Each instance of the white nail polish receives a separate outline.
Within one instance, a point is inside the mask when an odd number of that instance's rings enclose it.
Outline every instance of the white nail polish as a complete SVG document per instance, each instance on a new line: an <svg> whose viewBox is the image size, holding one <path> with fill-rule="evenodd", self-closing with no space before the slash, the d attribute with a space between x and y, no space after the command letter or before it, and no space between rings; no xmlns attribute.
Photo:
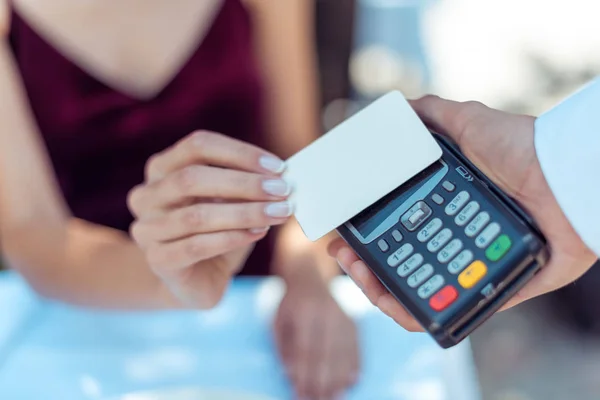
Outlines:
<svg viewBox="0 0 600 400"><path fill-rule="evenodd" d="M269 230L269 227L263 227L261 228L253 228L249 230L251 234L261 234Z"/></svg>
<svg viewBox="0 0 600 400"><path fill-rule="evenodd" d="M265 180L263 183L263 189L266 193L274 196L278 196L285 197L289 195L291 191L290 185L283 180L277 179L271 180Z"/></svg>
<svg viewBox="0 0 600 400"><path fill-rule="evenodd" d="M281 160L275 157L271 156L262 156L259 161L260 165L265 169L269 171L277 174L282 172L285 168L285 163Z"/></svg>
<svg viewBox="0 0 600 400"><path fill-rule="evenodd" d="M291 203L286 201L287 202L281 202L268 204L265 208L265 214L270 217L277 218L284 218L288 217L292 215L293 211Z"/></svg>

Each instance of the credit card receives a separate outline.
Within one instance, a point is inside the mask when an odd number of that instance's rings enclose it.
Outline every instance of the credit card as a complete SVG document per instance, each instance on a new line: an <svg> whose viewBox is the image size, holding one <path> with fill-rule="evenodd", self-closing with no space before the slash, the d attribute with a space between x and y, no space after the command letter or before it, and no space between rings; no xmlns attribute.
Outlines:
<svg viewBox="0 0 600 400"><path fill-rule="evenodd" d="M293 186L293 193L290 199L295 207L294 215L309 240L316 241L334 230L438 160L443 153L440 146L400 92L394 91L381 97L322 136L287 160L287 169L283 177Z"/></svg>

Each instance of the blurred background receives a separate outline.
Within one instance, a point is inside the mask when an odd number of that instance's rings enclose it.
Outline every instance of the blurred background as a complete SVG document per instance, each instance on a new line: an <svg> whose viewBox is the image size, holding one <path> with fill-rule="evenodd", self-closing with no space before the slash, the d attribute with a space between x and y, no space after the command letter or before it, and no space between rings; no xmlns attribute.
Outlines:
<svg viewBox="0 0 600 400"><path fill-rule="evenodd" d="M392 89L399 89L409 98L431 93L458 100L477 100L502 110L538 115L596 75L600 74L600 3L592 0L571 0L567 2L555 0L317 0L317 34L321 87L321 122L325 132L375 98ZM600 397L600 281L600 271L597 266L579 281L562 290L496 316L472 336L473 351L484 400L544 400L563 399L596 400Z"/></svg>
<svg viewBox="0 0 600 400"><path fill-rule="evenodd" d="M327 129L338 123L345 113L352 113L374 98L391 89L399 89L409 98L431 93L457 100L477 100L506 111L539 115L600 72L600 26L597 21L600 10L598 2L586 0L557 1L547 0L319 0L320 23L319 38L324 95L323 124ZM589 400L600 398L600 272L597 264L587 275L569 287L496 316L471 338L484 400L568 399ZM347 23L332 24L334 18L354 22L351 30Z"/></svg>

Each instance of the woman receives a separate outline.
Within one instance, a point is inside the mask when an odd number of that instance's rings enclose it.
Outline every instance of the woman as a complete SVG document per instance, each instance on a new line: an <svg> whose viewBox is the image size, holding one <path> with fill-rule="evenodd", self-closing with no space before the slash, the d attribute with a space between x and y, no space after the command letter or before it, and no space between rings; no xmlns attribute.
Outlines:
<svg viewBox="0 0 600 400"><path fill-rule="evenodd" d="M344 390L355 378L358 366L355 328L329 295L326 282L338 272L323 251L316 252L290 221L289 190L279 176L285 166L281 161L317 137L316 95L311 36L312 4L305 0L274 1L208 0L125 0L118 2L63 0L1 0L0 30L4 38L0 55L0 225L4 255L41 295L80 305L107 308L213 307L220 299L231 277L238 273L256 275L279 274L288 288L274 322L276 343L299 396L329 398Z"/></svg>

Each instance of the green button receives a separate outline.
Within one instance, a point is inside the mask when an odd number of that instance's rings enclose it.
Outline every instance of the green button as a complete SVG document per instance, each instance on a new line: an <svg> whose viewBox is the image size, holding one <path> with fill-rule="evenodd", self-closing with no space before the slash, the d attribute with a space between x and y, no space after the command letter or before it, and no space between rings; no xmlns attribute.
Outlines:
<svg viewBox="0 0 600 400"><path fill-rule="evenodd" d="M497 261L501 259L507 252L510 248L512 243L510 239L507 235L503 234L496 239L486 250L486 257L491 261Z"/></svg>

